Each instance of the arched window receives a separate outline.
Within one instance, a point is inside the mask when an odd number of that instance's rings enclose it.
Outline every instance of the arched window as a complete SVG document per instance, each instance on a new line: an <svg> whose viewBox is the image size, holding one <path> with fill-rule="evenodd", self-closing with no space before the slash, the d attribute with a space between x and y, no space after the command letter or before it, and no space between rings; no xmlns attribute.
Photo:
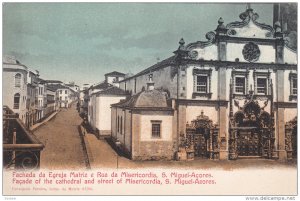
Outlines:
<svg viewBox="0 0 300 201"><path fill-rule="evenodd" d="M15 87L21 87L21 74L19 73L18 72L15 76Z"/></svg>
<svg viewBox="0 0 300 201"><path fill-rule="evenodd" d="M15 109L19 109L20 98L20 94L18 93L14 95L14 104L13 108Z"/></svg>

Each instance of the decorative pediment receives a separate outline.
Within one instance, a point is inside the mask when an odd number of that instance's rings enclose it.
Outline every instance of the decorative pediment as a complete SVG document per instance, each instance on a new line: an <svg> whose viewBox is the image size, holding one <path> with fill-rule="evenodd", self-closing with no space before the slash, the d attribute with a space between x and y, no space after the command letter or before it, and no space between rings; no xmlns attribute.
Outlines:
<svg viewBox="0 0 300 201"><path fill-rule="evenodd" d="M199 41L192 43L188 44L186 47L187 50L191 50L197 48L204 48L211 45L215 42L215 35L217 35L213 32L211 31L207 33L206 36L207 41Z"/></svg>
<svg viewBox="0 0 300 201"><path fill-rule="evenodd" d="M201 115L197 116L197 118L191 121L191 124L186 124L187 128L191 129L195 129L200 128L210 129L214 127L216 127L216 125L213 125L212 119L211 121L208 116L204 115L204 113L205 112L201 111Z"/></svg>
<svg viewBox="0 0 300 201"><path fill-rule="evenodd" d="M257 22L258 17L260 16L258 14L253 12L253 9L249 8L246 11L240 14L240 19L243 21L238 21L227 24L226 26L227 30L228 28L227 35L231 36L240 37L263 38L270 38L274 37L275 30L274 30L272 26Z"/></svg>

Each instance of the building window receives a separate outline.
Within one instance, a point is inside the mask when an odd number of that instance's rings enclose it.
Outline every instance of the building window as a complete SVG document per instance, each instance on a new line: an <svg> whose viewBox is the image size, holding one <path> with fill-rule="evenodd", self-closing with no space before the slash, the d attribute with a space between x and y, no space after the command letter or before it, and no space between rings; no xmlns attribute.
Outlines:
<svg viewBox="0 0 300 201"><path fill-rule="evenodd" d="M240 96L244 97L249 91L248 87L249 79L249 72L246 68L246 70L235 70L235 68L232 72L231 77L231 82L230 80L231 85L231 89L230 90L232 91L233 97L240 97Z"/></svg>
<svg viewBox="0 0 300 201"><path fill-rule="evenodd" d="M261 94L266 95L267 93L267 79L265 78L257 78L257 88L256 88L257 90L257 94Z"/></svg>
<svg viewBox="0 0 300 201"><path fill-rule="evenodd" d="M67 98L69 97L65 97L65 100L69 99Z"/></svg>
<svg viewBox="0 0 300 201"><path fill-rule="evenodd" d="M205 76L199 75L201 76L196 76L197 81L196 84L196 92L205 93L207 93L207 76Z"/></svg>
<svg viewBox="0 0 300 201"><path fill-rule="evenodd" d="M291 93L292 91L292 95L297 95L297 78L295 77L291 79L292 85L291 83L292 88Z"/></svg>
<svg viewBox="0 0 300 201"><path fill-rule="evenodd" d="M19 73L18 72L15 76L15 87L21 87L21 74Z"/></svg>
<svg viewBox="0 0 300 201"><path fill-rule="evenodd" d="M269 94L270 90L270 85L269 85L272 81L270 77L271 72L268 69L268 72L259 72L257 71L253 72L254 84L254 93L258 95L271 95Z"/></svg>
<svg viewBox="0 0 300 201"><path fill-rule="evenodd" d="M62 100L62 96L60 96L60 100Z"/></svg>
<svg viewBox="0 0 300 201"><path fill-rule="evenodd" d="M245 80L245 77L235 77L235 93L240 94L245 94L245 82L246 84Z"/></svg>
<svg viewBox="0 0 300 201"><path fill-rule="evenodd" d="M161 136L161 125L162 121L151 121L152 127L152 138L160 138Z"/></svg>
<svg viewBox="0 0 300 201"><path fill-rule="evenodd" d="M14 104L13 108L15 109L19 109L20 98L20 94L18 93L14 95Z"/></svg>
<svg viewBox="0 0 300 201"><path fill-rule="evenodd" d="M62 90L60 90L60 94L62 94Z"/></svg>
<svg viewBox="0 0 300 201"><path fill-rule="evenodd" d="M211 98L211 75L212 69L204 70L195 68L194 70L193 68L194 84L194 89L193 98L195 98L197 96L205 96L209 98Z"/></svg>
<svg viewBox="0 0 300 201"><path fill-rule="evenodd" d="M289 98L290 102L292 100L297 100L297 75L296 73L292 73L292 71L289 75L290 87L290 94Z"/></svg>
<svg viewBox="0 0 300 201"><path fill-rule="evenodd" d="M65 90L65 94L67 94L67 90Z"/></svg>

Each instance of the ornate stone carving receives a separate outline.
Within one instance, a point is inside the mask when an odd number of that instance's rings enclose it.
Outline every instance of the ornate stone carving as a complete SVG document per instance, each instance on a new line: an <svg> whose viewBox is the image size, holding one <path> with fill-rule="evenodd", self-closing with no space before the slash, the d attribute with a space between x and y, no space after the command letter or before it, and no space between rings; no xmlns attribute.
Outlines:
<svg viewBox="0 0 300 201"><path fill-rule="evenodd" d="M194 120L192 120L190 124L187 121L186 128L186 142L187 148L188 146L190 150L194 150L195 156L200 157L206 158L217 159L219 158L218 134L218 126L215 124L213 124L212 120L210 120L208 116L204 115L203 110L200 115Z"/></svg>
<svg viewBox="0 0 300 201"><path fill-rule="evenodd" d="M275 31L274 30L272 26L257 22L259 15L258 14L253 12L253 9L249 8L251 9L248 9L244 12L239 15L241 16L239 16L242 21L237 21L227 24L226 27L228 29L227 34L230 35L236 35L236 31L233 29L237 28L241 28L246 26L249 24L250 20L257 26L264 30L267 30L266 37L273 37Z"/></svg>
<svg viewBox="0 0 300 201"><path fill-rule="evenodd" d="M191 59L196 59L198 56L198 52L194 50L192 52L191 50L188 54Z"/></svg>
<svg viewBox="0 0 300 201"><path fill-rule="evenodd" d="M297 156L297 115L295 118L290 121L286 123L285 128L285 148L287 152L287 158L289 159L296 158Z"/></svg>
<svg viewBox="0 0 300 201"><path fill-rule="evenodd" d="M250 62L254 62L258 60L260 56L260 51L259 47L255 43L251 42L247 44L246 44L243 49L242 53L244 57L244 59Z"/></svg>
<svg viewBox="0 0 300 201"><path fill-rule="evenodd" d="M211 45L215 43L215 35L216 35L215 33L211 31L212 32L208 32L206 35L206 39L209 41L196 41L198 42L188 44L186 47L187 50L191 50L195 48L204 48Z"/></svg>

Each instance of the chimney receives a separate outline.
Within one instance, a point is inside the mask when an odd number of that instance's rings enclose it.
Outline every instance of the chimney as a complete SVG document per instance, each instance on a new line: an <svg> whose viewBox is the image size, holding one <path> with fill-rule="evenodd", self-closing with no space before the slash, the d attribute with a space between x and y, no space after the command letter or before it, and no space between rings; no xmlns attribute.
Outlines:
<svg viewBox="0 0 300 201"><path fill-rule="evenodd" d="M147 90L151 90L149 91L154 90L154 87L153 76L151 73L149 76L149 81L147 83Z"/></svg>

